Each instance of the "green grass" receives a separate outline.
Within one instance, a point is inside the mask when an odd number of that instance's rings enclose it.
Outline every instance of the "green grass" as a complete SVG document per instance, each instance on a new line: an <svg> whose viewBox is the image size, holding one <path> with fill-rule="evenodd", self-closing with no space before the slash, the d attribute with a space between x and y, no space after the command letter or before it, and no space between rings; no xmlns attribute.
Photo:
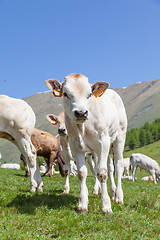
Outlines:
<svg viewBox="0 0 160 240"><path fill-rule="evenodd" d="M87 179L87 184L89 191L89 213L86 215L79 215L76 211L78 201L79 189L79 185L77 177L70 176L71 190L69 195L63 195L63 190L64 180L58 175L54 175L53 179L47 177L43 178L44 184L44 193L29 193L29 179L24 177L24 171L18 170L12 170L0 169L0 239L86 239L160 239L160 184L155 185L153 182L147 182L139 180L133 182L126 179L122 179L124 194L124 205L117 205L112 203L113 216L104 215L101 210L100 196L93 196L92 191L94 183L94 178L89 175Z"/></svg>
<svg viewBox="0 0 160 240"><path fill-rule="evenodd" d="M53 179L47 177L43 178L44 185L44 189L43 193L29 193L30 179L24 177L24 171L18 170L0 169L0 239L4 240L7 239L15 240L20 239L59 239L63 240L67 239L71 240L86 239L104 240L113 239L121 240L148 239L160 239L160 181L157 185L150 181L142 181L141 177L149 175L147 172L138 170L136 176L138 181L134 182L127 179L122 179L122 184L124 195L124 205L120 205L112 204L113 215L104 215L101 210L101 204L100 195L95 197L92 193L94 182L94 177L89 174L87 180L87 184L89 192L89 213L86 215L79 215L76 210L78 204L79 188L78 178L70 176L70 184L71 190L69 195L63 195L64 178L55 174ZM149 145L145 148L137 149L133 152L141 152L152 157L160 162L159 146L159 142L156 143ZM126 158L132 152L125 152Z"/></svg>

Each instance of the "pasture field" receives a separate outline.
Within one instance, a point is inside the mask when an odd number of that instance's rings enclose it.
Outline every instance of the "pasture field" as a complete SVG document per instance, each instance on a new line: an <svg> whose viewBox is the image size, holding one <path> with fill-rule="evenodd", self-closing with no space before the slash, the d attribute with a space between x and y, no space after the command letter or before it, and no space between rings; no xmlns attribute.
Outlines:
<svg viewBox="0 0 160 240"><path fill-rule="evenodd" d="M142 181L141 178L149 174L147 172L137 170L136 176L138 181L134 182L127 179L122 179L122 185L124 193L124 205L120 205L112 204L113 215L104 215L101 211L101 206L100 195L95 197L92 193L94 182L94 178L89 172L87 180L87 184L89 192L89 213L86 215L78 215L76 209L78 204L79 188L78 178L70 176L70 185L71 189L69 195L63 195L64 179L59 175L54 175L53 179L47 177L43 178L44 185L44 189L43 193L29 193L30 178L24 178L24 171L20 170L0 169L0 239L3 240L7 239L12 240L23 239L27 240L32 239L46 239L77 240L81 239L90 240L107 240L114 239L118 240L151 239L160 239L160 182L156 185L151 181ZM137 152L145 154L160 162L160 141L145 147L137 149L131 152L125 152L123 157L129 157L132 152ZM109 190L109 182L108 187Z"/></svg>
<svg viewBox="0 0 160 240"><path fill-rule="evenodd" d="M137 182L133 182L127 179L122 179L124 195L124 205L120 205L112 204L113 215L104 215L101 211L100 195L95 197L92 193L92 189L94 184L94 177L90 173L87 179L87 184L89 191L89 213L86 215L78 215L76 208L78 203L79 187L78 178L71 176L70 181L71 190L69 195L63 195L64 178L59 175L54 175L53 179L47 177L43 178L44 184L44 189L43 193L29 193L29 178L24 178L24 171L20 170L0 169L0 239L47 239L69 239L73 240L84 239L114 239L160 239L160 182L156 185L151 181L142 181L140 177L147 175L144 171L137 171Z"/></svg>

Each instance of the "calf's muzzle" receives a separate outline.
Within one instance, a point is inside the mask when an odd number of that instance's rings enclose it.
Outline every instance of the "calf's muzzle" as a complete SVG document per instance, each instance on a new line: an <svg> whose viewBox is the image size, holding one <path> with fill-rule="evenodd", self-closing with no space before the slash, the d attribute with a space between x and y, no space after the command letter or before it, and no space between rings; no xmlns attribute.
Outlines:
<svg viewBox="0 0 160 240"><path fill-rule="evenodd" d="M87 110L85 111L81 111L75 110L74 114L77 119L85 119L83 120L87 119L88 115L88 111Z"/></svg>

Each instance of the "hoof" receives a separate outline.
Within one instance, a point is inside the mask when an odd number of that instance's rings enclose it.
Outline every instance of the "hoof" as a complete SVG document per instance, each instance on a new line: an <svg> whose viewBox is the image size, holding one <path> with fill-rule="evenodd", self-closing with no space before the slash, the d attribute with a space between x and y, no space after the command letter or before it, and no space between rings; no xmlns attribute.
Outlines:
<svg viewBox="0 0 160 240"><path fill-rule="evenodd" d="M82 214L80 213L87 214L88 212L88 210L87 209L83 209L78 207L77 210L78 214Z"/></svg>
<svg viewBox="0 0 160 240"><path fill-rule="evenodd" d="M67 194L65 195L69 194L69 191L64 190L63 193L63 194Z"/></svg>
<svg viewBox="0 0 160 240"><path fill-rule="evenodd" d="M105 214L112 215L113 214L112 209L105 209L103 210L102 208L102 212Z"/></svg>
<svg viewBox="0 0 160 240"><path fill-rule="evenodd" d="M39 192L43 192L43 182L41 182L37 188L38 193Z"/></svg>
<svg viewBox="0 0 160 240"><path fill-rule="evenodd" d="M38 193L39 192L43 192L43 187L39 188L37 188Z"/></svg>
<svg viewBox="0 0 160 240"><path fill-rule="evenodd" d="M115 204L123 204L123 201L121 200L115 200Z"/></svg>
<svg viewBox="0 0 160 240"><path fill-rule="evenodd" d="M36 191L36 188L32 186L30 189L30 192L33 193Z"/></svg>
<svg viewBox="0 0 160 240"><path fill-rule="evenodd" d="M98 195L98 190L93 190L93 195Z"/></svg>
<svg viewBox="0 0 160 240"><path fill-rule="evenodd" d="M69 194L70 188L68 187L64 187L63 195L64 194Z"/></svg>

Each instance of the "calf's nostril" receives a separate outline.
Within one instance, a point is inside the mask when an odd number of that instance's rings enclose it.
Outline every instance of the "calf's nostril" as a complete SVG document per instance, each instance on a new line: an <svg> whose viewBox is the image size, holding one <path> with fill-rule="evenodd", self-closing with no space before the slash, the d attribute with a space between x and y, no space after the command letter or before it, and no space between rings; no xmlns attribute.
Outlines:
<svg viewBox="0 0 160 240"><path fill-rule="evenodd" d="M85 111L84 116L85 117L89 116L88 115L88 111Z"/></svg>
<svg viewBox="0 0 160 240"><path fill-rule="evenodd" d="M80 112L76 110L75 113L75 117L77 117L78 118L80 114Z"/></svg>

